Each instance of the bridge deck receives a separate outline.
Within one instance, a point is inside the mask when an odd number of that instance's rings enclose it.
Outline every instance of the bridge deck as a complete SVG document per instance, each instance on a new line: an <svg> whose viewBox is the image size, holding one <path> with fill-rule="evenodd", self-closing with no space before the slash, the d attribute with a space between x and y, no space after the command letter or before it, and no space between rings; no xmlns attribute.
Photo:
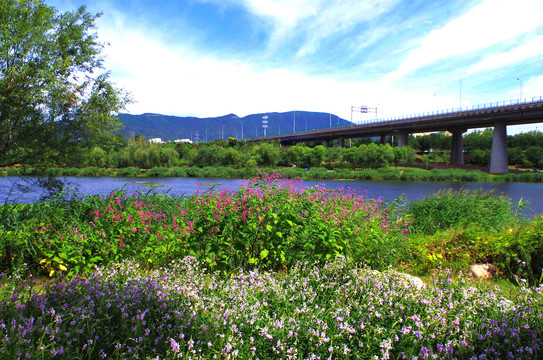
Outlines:
<svg viewBox="0 0 543 360"><path fill-rule="evenodd" d="M479 105L469 109L462 109L455 111L408 116L398 119L377 120L357 125L319 129L262 137L246 139L250 142L277 140L283 143L306 141L331 140L341 138L352 138L369 137L385 135L395 135L411 133L429 132L488 127L493 127L497 121L503 122L507 125L516 125L543 122L543 96L536 100L515 104L497 103L493 106Z"/></svg>

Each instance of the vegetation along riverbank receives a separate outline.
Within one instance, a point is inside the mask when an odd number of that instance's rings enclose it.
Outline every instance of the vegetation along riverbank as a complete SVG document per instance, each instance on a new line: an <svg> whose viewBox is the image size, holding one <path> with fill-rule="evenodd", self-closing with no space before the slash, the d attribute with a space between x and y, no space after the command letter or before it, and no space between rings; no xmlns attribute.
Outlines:
<svg viewBox="0 0 543 360"><path fill-rule="evenodd" d="M508 140L512 147L508 149L510 169L509 174L499 175L487 173L488 168L492 130L467 134L465 138L465 151L466 166L454 166L449 164L450 136L443 134L432 134L410 138L410 146L393 147L389 144L378 144L376 139L359 139L352 142L351 147L345 148L315 144L301 144L285 147L274 143L252 144L232 138L206 143L170 143L162 144L150 143L141 136L126 140L121 136L106 137L109 141L107 146L93 148L76 161L65 159L48 166L26 165L0 168L0 176L18 176L35 175L56 177L61 176L175 177L253 178L255 168L264 169L268 172L274 169L289 177L300 177L306 179L330 179L424 181L492 181L543 182L540 162L543 157L543 136L539 131L511 136Z"/></svg>
<svg viewBox="0 0 543 360"><path fill-rule="evenodd" d="M279 167L257 169L266 172L276 171L289 178L300 178L308 180L357 180L380 181L451 181L474 182L527 182L538 183L543 182L543 172L524 172L495 175L478 170L458 169L428 169L412 167L369 169L329 169L325 167L299 168ZM16 168L0 171L5 176L32 176L65 177L74 176L97 177L187 177L202 178L221 178L246 179L255 176L257 168L243 168L237 169L225 166L213 166L197 167L161 167L148 169L132 168L110 169L102 169L93 167L80 169L76 168L49 168L42 172L38 172L31 168Z"/></svg>
<svg viewBox="0 0 543 360"><path fill-rule="evenodd" d="M351 192L304 187L302 181L263 172L235 192L226 191L205 193L183 198L155 195L114 193L106 197L90 196L82 199L61 194L47 201L26 205L5 205L0 208L1 228L0 353L6 358L190 358L197 359L220 358L410 358L537 358L541 356L543 321L543 289L541 282L543 259L543 216L523 220L515 215L517 210L506 197L476 192L441 193L411 204L399 200L387 203ZM498 268L498 277L490 282L476 281L466 275L470 263L491 263ZM423 277L423 284L408 274Z"/></svg>

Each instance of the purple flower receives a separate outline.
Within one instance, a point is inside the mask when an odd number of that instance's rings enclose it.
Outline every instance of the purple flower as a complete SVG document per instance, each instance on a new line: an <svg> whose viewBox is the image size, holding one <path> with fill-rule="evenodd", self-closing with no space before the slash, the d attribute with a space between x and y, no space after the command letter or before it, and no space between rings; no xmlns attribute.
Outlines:
<svg viewBox="0 0 543 360"><path fill-rule="evenodd" d="M170 345L173 352L176 353L180 351L180 345L172 338L170 338Z"/></svg>

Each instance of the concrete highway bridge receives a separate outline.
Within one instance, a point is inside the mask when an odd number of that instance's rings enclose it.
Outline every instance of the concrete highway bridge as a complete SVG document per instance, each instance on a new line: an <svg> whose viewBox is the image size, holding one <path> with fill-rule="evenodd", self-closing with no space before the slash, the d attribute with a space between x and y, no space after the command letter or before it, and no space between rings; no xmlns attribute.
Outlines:
<svg viewBox="0 0 543 360"><path fill-rule="evenodd" d="M494 131L491 154L490 173L508 173L506 137L508 125L516 125L543 122L543 97L535 97L530 101L522 101L518 100L481 105L475 105L470 109L466 108L433 112L386 119L378 119L359 124L339 127L334 127L246 139L248 142L277 141L285 145L311 141L326 141L339 140L340 146L344 147L344 140L348 139L380 136L383 143L386 136L393 136L398 137L398 146L407 145L409 134L429 132L449 131L452 135L451 164L463 165L463 153L462 136L468 129L493 127Z"/></svg>

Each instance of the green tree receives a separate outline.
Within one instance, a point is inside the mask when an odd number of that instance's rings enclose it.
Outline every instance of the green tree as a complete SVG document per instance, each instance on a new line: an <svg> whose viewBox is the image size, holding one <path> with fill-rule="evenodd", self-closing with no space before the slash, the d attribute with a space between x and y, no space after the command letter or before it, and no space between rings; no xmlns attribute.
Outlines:
<svg viewBox="0 0 543 360"><path fill-rule="evenodd" d="M472 151L470 157L473 164L485 166L490 164L490 158L491 152L490 148L485 150L476 150Z"/></svg>
<svg viewBox="0 0 543 360"><path fill-rule="evenodd" d="M393 150L394 157L393 161L396 168L398 167L398 164L407 162L406 161L406 152L407 146L402 146L404 147L394 147Z"/></svg>
<svg viewBox="0 0 543 360"><path fill-rule="evenodd" d="M40 0L5 0L0 3L0 167L18 164L40 165L45 166L52 163L69 162L82 158L83 153L97 144L102 136L109 134L119 126L116 114L124 108L128 100L125 94L110 83L107 73L100 73L103 69L103 60L101 54L104 45L99 43L95 29L95 21L100 15L87 13L83 7L71 12L60 13Z"/></svg>
<svg viewBox="0 0 543 360"><path fill-rule="evenodd" d="M279 161L281 157L280 149L277 145L266 143L262 143L264 144L256 145L253 149L253 151L256 156L255 157L259 165L270 166L275 166Z"/></svg>
<svg viewBox="0 0 543 360"><path fill-rule="evenodd" d="M101 168L105 167L105 166L107 162L107 156L105 151L99 147L94 147L88 154L87 161L88 165L97 167Z"/></svg>
<svg viewBox="0 0 543 360"><path fill-rule="evenodd" d="M509 148L507 153L508 155L508 163L512 165L523 165L527 160L527 158L522 148L518 146L516 147Z"/></svg>
<svg viewBox="0 0 543 360"><path fill-rule="evenodd" d="M238 167L240 163L241 159L241 155L240 155L239 151L231 147L230 147L225 151L224 160L224 164L226 165L230 165L236 167Z"/></svg>
<svg viewBox="0 0 543 360"><path fill-rule="evenodd" d="M526 153L526 157L529 162L533 164L534 167L538 168L542 168L543 166L543 147L536 146L532 146L527 149Z"/></svg>
<svg viewBox="0 0 543 360"><path fill-rule="evenodd" d="M294 165L298 166L298 167L302 165L302 163L306 149L301 145L296 145L288 148L286 153L287 160L289 165Z"/></svg>
<svg viewBox="0 0 543 360"><path fill-rule="evenodd" d="M176 163L179 158L179 155L175 148L174 148L170 146L161 146L160 149L160 162L162 166L169 167L173 167Z"/></svg>
<svg viewBox="0 0 543 360"><path fill-rule="evenodd" d="M468 152L476 150L490 150L492 145L493 129L488 128L483 131L475 131L468 134L463 137L463 146L464 150L468 151Z"/></svg>
<svg viewBox="0 0 543 360"><path fill-rule="evenodd" d="M204 145L204 146L199 147L197 156L195 162L197 166L214 166L222 164L222 157L223 153L221 147L215 144L213 144L209 146Z"/></svg>
<svg viewBox="0 0 543 360"><path fill-rule="evenodd" d="M358 148L354 147L356 148L346 148L343 152L342 160L346 162L351 164L353 168L359 166L361 153ZM367 145L360 145L361 147Z"/></svg>
<svg viewBox="0 0 543 360"><path fill-rule="evenodd" d="M310 166L321 166L321 165L325 158L326 154L326 149L325 147L321 145L316 145L310 152Z"/></svg>
<svg viewBox="0 0 543 360"><path fill-rule="evenodd" d="M327 147L326 150L326 155L325 157L327 162L330 164L333 162L340 161L342 157L343 152L343 148L337 147Z"/></svg>

